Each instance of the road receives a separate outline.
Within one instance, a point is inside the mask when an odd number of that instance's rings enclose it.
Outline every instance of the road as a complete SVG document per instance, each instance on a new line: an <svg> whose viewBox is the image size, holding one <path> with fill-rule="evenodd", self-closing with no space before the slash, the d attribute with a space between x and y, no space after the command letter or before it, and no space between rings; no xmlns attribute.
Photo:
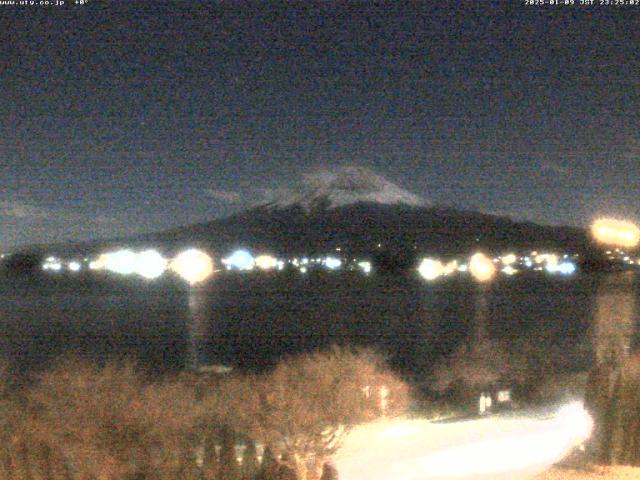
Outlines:
<svg viewBox="0 0 640 480"><path fill-rule="evenodd" d="M530 478L555 464L589 436L592 426L591 419L578 402L554 410L537 410L455 421L439 422L417 419L385 420L357 427L351 431L334 460L341 480L402 480L521 479Z"/></svg>

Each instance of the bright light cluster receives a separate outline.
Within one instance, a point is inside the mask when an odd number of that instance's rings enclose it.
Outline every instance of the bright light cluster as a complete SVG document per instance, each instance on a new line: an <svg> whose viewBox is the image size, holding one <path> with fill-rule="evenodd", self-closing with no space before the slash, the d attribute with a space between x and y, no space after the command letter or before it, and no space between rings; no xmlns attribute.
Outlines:
<svg viewBox="0 0 640 480"><path fill-rule="evenodd" d="M434 258L423 258L417 269L421 277L428 281L434 281L441 277L452 275L458 272L470 272L477 281L484 282L491 280L498 272L507 275L512 275L528 269L556 274L570 275L576 272L575 260L578 254L540 253L533 251L523 257L515 253L508 253L490 258L480 253L474 254L467 263L455 258L447 262ZM171 261L165 258L159 252L150 249L139 252L128 249L123 249L102 254L92 259L86 258L82 260L62 259L52 256L46 258L42 265L43 270L77 272L87 267L92 270L104 270L125 275L136 274L148 279L158 278L168 269L175 269L170 266ZM278 258L270 254L261 254L255 257L247 250L240 248L221 260L227 270L248 271L258 269L262 271L283 270L288 263L304 274L320 267L330 270L346 269L350 271L359 271L367 275L373 271L371 261L346 256L341 258L334 255L307 257ZM626 251L618 248L606 251L610 258L617 256L629 264L635 264L635 260L630 257Z"/></svg>
<svg viewBox="0 0 640 480"><path fill-rule="evenodd" d="M636 247L640 242L640 228L632 222L625 221L608 218L602 218L595 221L591 228L591 232L596 241L603 244L631 248Z"/></svg>
<svg viewBox="0 0 640 480"><path fill-rule="evenodd" d="M98 256L97 259L89 263L89 268L93 270L105 270L124 275L137 274L148 279L155 279L162 275L167 268L168 261L156 250L146 250L141 252L137 252L127 249L117 251L105 253Z"/></svg>
<svg viewBox="0 0 640 480"><path fill-rule="evenodd" d="M53 257L48 257L42 267L44 271L49 270L57 272L61 270L62 266L61 262L57 259Z"/></svg>
<svg viewBox="0 0 640 480"><path fill-rule="evenodd" d="M89 268L93 270L104 270L124 275L137 274L149 280L159 278L169 268L191 284L202 282L213 273L213 260L205 253L195 249L190 249L183 252L170 261L165 258L158 251L151 249L138 252L127 249L104 253L89 263Z"/></svg>
<svg viewBox="0 0 640 480"><path fill-rule="evenodd" d="M520 267L533 268L539 271L545 270L552 274L573 275L576 271L576 265L571 260L572 255L564 254L561 260L560 255L553 253L540 253L533 251L530 256L520 257L514 253L509 253L499 257L491 258L481 253L476 253L470 258L468 263L458 263L458 260L453 260L445 264L439 260L432 258L424 258L419 265L418 271L422 278L428 281L434 281L441 277L453 274L457 272L470 272L475 279L480 282L490 281L498 272L511 276L521 272ZM573 254L574 258L578 256Z"/></svg>
<svg viewBox="0 0 640 480"><path fill-rule="evenodd" d="M118 274L127 275L133 274L135 270L136 258L136 254L130 250L126 249L100 255L97 260L98 264L98 269L104 269Z"/></svg>

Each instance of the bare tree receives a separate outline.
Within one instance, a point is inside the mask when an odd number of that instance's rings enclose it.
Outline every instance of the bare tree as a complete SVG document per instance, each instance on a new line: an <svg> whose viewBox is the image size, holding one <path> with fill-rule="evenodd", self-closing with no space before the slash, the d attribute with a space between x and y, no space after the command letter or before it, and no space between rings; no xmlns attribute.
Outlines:
<svg viewBox="0 0 640 480"><path fill-rule="evenodd" d="M613 465L640 465L640 355L634 354L622 360L622 364L614 368L606 365L601 365L597 368L592 369L589 381L591 388L587 389L588 394L585 400L595 418L595 430L592 442L598 461L604 464Z"/></svg>
<svg viewBox="0 0 640 480"><path fill-rule="evenodd" d="M145 478L152 479L175 478L196 478L193 431L198 412L193 392L178 382L146 383L131 364L114 364L101 368L82 361L67 360L42 376L37 384L27 394L29 431L35 432L29 443L44 445L61 457L72 478L95 478L114 479ZM51 478L45 470L44 478Z"/></svg>
<svg viewBox="0 0 640 480"><path fill-rule="evenodd" d="M243 383L235 379L220 386L219 398L223 398L230 404L239 406L234 415L227 414L235 424L235 428L248 434L262 443L272 445L276 454L286 455L288 465L294 469L300 480L319 478L325 459L337 449L345 434L353 425L385 415L393 416L405 412L408 402L408 386L388 370L381 358L370 351L335 348L329 351L313 353L283 360L269 373L260 377L247 377Z"/></svg>

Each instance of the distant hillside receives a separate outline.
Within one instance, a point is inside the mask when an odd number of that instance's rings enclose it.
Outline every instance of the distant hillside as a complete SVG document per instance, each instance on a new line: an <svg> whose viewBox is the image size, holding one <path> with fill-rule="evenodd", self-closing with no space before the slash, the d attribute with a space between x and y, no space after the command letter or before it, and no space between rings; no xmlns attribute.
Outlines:
<svg viewBox="0 0 640 480"><path fill-rule="evenodd" d="M324 252L337 248L353 254L367 254L380 249L391 250L410 249L425 253L465 253L478 248L499 251L509 248L550 248L577 251L585 251L589 244L585 230L575 228L541 226L531 223L516 222L507 218L479 213L432 207L413 207L405 205L388 205L373 203L357 203L334 208L321 207L310 211L296 205L285 208L258 207L224 219L137 237L136 241L158 243L172 247L191 242L208 246L217 250L226 250L240 246L289 254Z"/></svg>

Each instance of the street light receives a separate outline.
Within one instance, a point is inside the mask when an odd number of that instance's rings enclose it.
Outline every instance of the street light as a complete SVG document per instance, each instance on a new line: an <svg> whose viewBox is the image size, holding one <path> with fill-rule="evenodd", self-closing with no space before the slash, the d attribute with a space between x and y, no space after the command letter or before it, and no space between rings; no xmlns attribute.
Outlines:
<svg viewBox="0 0 640 480"><path fill-rule="evenodd" d="M494 263L487 257L483 254L479 252L472 256L469 263L469 270L475 279L480 282L483 283L490 281L495 276L496 270Z"/></svg>
<svg viewBox="0 0 640 480"><path fill-rule="evenodd" d="M194 286L207 280L213 274L213 262L210 256L201 250L193 249L188 249L175 257L170 263L169 268L189 283L190 286Z"/></svg>
<svg viewBox="0 0 640 480"><path fill-rule="evenodd" d="M190 319L188 327L189 343L187 365L196 371L200 366L199 355L199 341L204 335L208 319L207 300L206 282L213 273L213 261L207 253L196 249L188 249L177 255L169 264L169 268L176 273L189 284L189 293L188 300Z"/></svg>
<svg viewBox="0 0 640 480"><path fill-rule="evenodd" d="M597 242L603 244L617 247L632 248L636 247L640 242L640 228L632 222L608 218L602 218L596 220L591 227L591 231L592 235Z"/></svg>
<svg viewBox="0 0 640 480"><path fill-rule="evenodd" d="M254 262L256 267L262 270L271 270L277 267L279 261L274 257L270 255L263 254L256 257Z"/></svg>
<svg viewBox="0 0 640 480"><path fill-rule="evenodd" d="M444 274L444 268L443 264L439 261L429 258L423 259L418 268L419 273L424 279L428 281L432 281Z"/></svg>
<svg viewBox="0 0 640 480"><path fill-rule="evenodd" d="M135 273L147 279L151 280L159 278L164 273L168 266L168 262L158 251L150 249L138 253L136 257Z"/></svg>
<svg viewBox="0 0 640 480"><path fill-rule="evenodd" d="M493 261L481 252L478 252L471 257L469 261L469 270L477 283L475 318L472 349L479 348L482 344L488 340L488 336L487 325L489 312L488 301L490 282L495 276L496 272L496 268ZM485 394L482 392L481 400Z"/></svg>
<svg viewBox="0 0 640 480"><path fill-rule="evenodd" d="M513 264L517 261L517 257L514 253L510 253L502 257L502 262L505 266L509 266Z"/></svg>

